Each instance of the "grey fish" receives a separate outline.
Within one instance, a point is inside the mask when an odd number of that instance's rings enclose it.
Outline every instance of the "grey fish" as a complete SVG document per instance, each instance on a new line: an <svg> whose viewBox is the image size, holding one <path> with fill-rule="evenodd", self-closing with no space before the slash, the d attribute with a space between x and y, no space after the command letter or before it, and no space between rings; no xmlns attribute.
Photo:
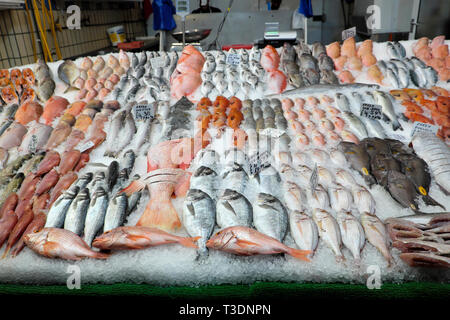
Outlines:
<svg viewBox="0 0 450 320"><path fill-rule="evenodd" d="M367 117L360 117L360 119L363 123L366 128L369 135L370 136L382 139L385 138L385 132L378 120L366 118ZM360 94L356 92L352 92L352 95L355 101L356 101L359 108L358 112L355 114L360 114L360 112L362 105L362 98Z"/></svg>
<svg viewBox="0 0 450 320"><path fill-rule="evenodd" d="M286 234L288 225L288 215L286 210L280 200L273 196L265 193L259 193L257 199L256 203L253 208L253 219L255 227L258 231L274 238L281 242L282 242Z"/></svg>
<svg viewBox="0 0 450 320"><path fill-rule="evenodd" d="M207 194L200 190L194 189L190 189L185 198L183 207L182 220L185 228L191 237L201 237L197 242L199 248L198 251L198 259L203 260L208 256L208 250L206 247L206 242L212 234L215 225L216 213L214 202Z"/></svg>
<svg viewBox="0 0 450 320"><path fill-rule="evenodd" d="M115 149L117 142L119 132L123 127L123 123L127 115L127 112L128 111L124 110L115 115L111 122L109 132L108 131L107 144L108 146L104 154L106 156L113 153Z"/></svg>
<svg viewBox="0 0 450 320"><path fill-rule="evenodd" d="M204 166L200 166L193 174L190 180L190 189L197 189L202 191L206 193L213 199L217 198L215 194L216 192L215 182L217 179L217 174L214 170L209 167Z"/></svg>
<svg viewBox="0 0 450 320"><path fill-rule="evenodd" d="M333 71L334 69L334 63L332 59L325 53L323 53L318 56L318 66L321 72L325 71L323 70Z"/></svg>
<svg viewBox="0 0 450 320"><path fill-rule="evenodd" d="M387 187L387 179L389 171L400 171L400 165L391 155L379 154L375 154L371 159L371 172L376 179L378 184Z"/></svg>
<svg viewBox="0 0 450 320"><path fill-rule="evenodd" d="M391 151L390 144L385 140L380 138L372 137L371 138L367 138L361 141L360 144L362 144L367 152L371 158L375 157L377 154L384 155L388 156L391 155Z"/></svg>
<svg viewBox="0 0 450 320"><path fill-rule="evenodd" d="M209 81L204 81L201 86L201 94L202 92L203 96L208 97L210 93L211 93L214 88L214 85Z"/></svg>
<svg viewBox="0 0 450 320"><path fill-rule="evenodd" d="M90 202L89 207L87 211L85 223L84 228L84 235L83 239L90 247L95 236L101 231L105 220L105 216L108 205L108 194L102 187L98 187L95 191Z"/></svg>
<svg viewBox="0 0 450 320"><path fill-rule="evenodd" d="M139 63L139 60L136 54L136 53L133 52L131 55L131 66L133 69L136 68Z"/></svg>
<svg viewBox="0 0 450 320"><path fill-rule="evenodd" d="M299 57L303 54L311 54L311 51L309 47L303 40L299 40L297 45L294 46L294 48L296 51L298 57Z"/></svg>
<svg viewBox="0 0 450 320"><path fill-rule="evenodd" d="M92 181L93 177L93 173L91 172L87 172L77 179L77 180L74 185L74 186L79 188L81 190L83 189Z"/></svg>
<svg viewBox="0 0 450 320"><path fill-rule="evenodd" d="M128 199L125 193L117 193L109 202L106 212L104 221L103 232L106 232L123 225L126 217L128 213Z"/></svg>
<svg viewBox="0 0 450 320"><path fill-rule="evenodd" d="M383 114L392 122L392 127L394 131L399 130L397 129L403 130L403 129L399 122L396 114L395 113L394 108L391 101L387 95L383 92L379 91L373 91L377 104L381 105Z"/></svg>
<svg viewBox="0 0 450 320"><path fill-rule="evenodd" d="M133 150L129 150L125 152L122 157L122 164L121 162L122 168L126 169L127 173L130 174L133 169L136 157L135 152L134 154Z"/></svg>
<svg viewBox="0 0 450 320"><path fill-rule="evenodd" d="M9 181L22 166L24 162L31 158L33 156L30 154L25 154L27 155L20 156L14 160L10 162L7 166L0 171L0 185L3 185Z"/></svg>
<svg viewBox="0 0 450 320"><path fill-rule="evenodd" d="M392 87L396 88L400 88L399 79L398 80L397 76L391 68L388 68L386 72L387 77Z"/></svg>
<svg viewBox="0 0 450 320"><path fill-rule="evenodd" d="M53 95L56 86L54 81L50 78L47 78L40 82L39 82L36 93L40 101L44 102L48 100Z"/></svg>
<svg viewBox="0 0 450 320"><path fill-rule="evenodd" d="M112 161L108 167L105 175L106 183L108 188L107 190L111 191L115 184L116 184L118 176L119 176L119 163L116 161Z"/></svg>
<svg viewBox="0 0 450 320"><path fill-rule="evenodd" d="M50 227L57 228L62 228L64 225L65 218L68 210L72 202L75 198L79 190L78 186L69 189L64 192L58 198L51 207L48 213L47 212L47 217L45 225L46 228Z"/></svg>
<svg viewBox="0 0 450 320"><path fill-rule="evenodd" d="M403 45L396 41L394 41L393 44L394 47L397 52L399 57L402 58L404 58L406 55L406 51Z"/></svg>
<svg viewBox="0 0 450 320"><path fill-rule="evenodd" d="M66 60L61 64L60 64L57 71L58 73L58 77L65 83L67 87L65 91L67 91L72 88L73 85L75 81L80 75L80 71L74 62L70 60Z"/></svg>
<svg viewBox="0 0 450 320"><path fill-rule="evenodd" d="M352 131L353 132L357 135L358 139L362 140L363 139L368 137L367 129L366 128L363 122L355 115L351 112L345 111L341 113L342 118L344 119L346 123Z"/></svg>
<svg viewBox="0 0 450 320"><path fill-rule="evenodd" d="M124 102L126 103L131 101L134 100L137 92L141 87L142 86L138 83L137 83L129 89L125 98Z"/></svg>
<svg viewBox="0 0 450 320"><path fill-rule="evenodd" d="M317 61L312 55L306 54L302 54L299 58L299 65L301 70L311 69L316 70L318 70Z"/></svg>
<svg viewBox="0 0 450 320"><path fill-rule="evenodd" d="M87 210L90 202L89 189L85 188L78 193L76 197L72 202L67 212L64 223L64 229L71 231L80 236L84 228L84 226Z"/></svg>
<svg viewBox="0 0 450 320"><path fill-rule="evenodd" d="M134 136L137 131L135 122L133 116L131 112L128 112L126 116L124 121L123 126L121 129L118 141L116 141L116 145L114 154L112 155L115 157L128 145Z"/></svg>
<svg viewBox="0 0 450 320"><path fill-rule="evenodd" d="M217 203L216 212L216 217L217 223L221 228L225 228L233 226L241 226L252 227L252 206L245 196L233 190L227 189L219 199Z"/></svg>
<svg viewBox="0 0 450 320"><path fill-rule="evenodd" d="M346 142L342 141L338 146L338 150L344 153L348 163L350 163L351 167L362 175L369 186L373 185L375 183L375 179L371 176L370 171L370 158L363 145L357 145L350 142Z"/></svg>
<svg viewBox="0 0 450 320"><path fill-rule="evenodd" d="M425 73L425 69L419 68L415 68L417 69L411 70L409 71L412 82L415 86L419 88L423 88L427 87L427 77Z"/></svg>
<svg viewBox="0 0 450 320"><path fill-rule="evenodd" d="M319 84L320 80L320 76L319 72L315 69L309 68L302 70L302 75L305 83L311 86L312 85Z"/></svg>
<svg viewBox="0 0 450 320"><path fill-rule="evenodd" d="M416 189L412 182L403 174L397 171L389 171L387 175L387 189L391 195L394 200L395 200L404 207L413 209L414 211L418 210L418 206L416 201L417 195Z"/></svg>
<svg viewBox="0 0 450 320"><path fill-rule="evenodd" d="M397 73L399 86L401 88L406 88L409 86L410 76L409 71L406 70L402 68L400 68Z"/></svg>
<svg viewBox="0 0 450 320"><path fill-rule="evenodd" d="M258 182L259 186L259 191L262 193L273 194L277 192L279 188L279 186L281 182L281 178L278 172L272 166L268 166L268 167L263 168L255 177Z"/></svg>
<svg viewBox="0 0 450 320"><path fill-rule="evenodd" d="M429 87L433 86L439 81L438 74L432 67L427 67L421 70L424 70L426 81L427 79L427 86Z"/></svg>
<svg viewBox="0 0 450 320"><path fill-rule="evenodd" d="M339 84L339 81L334 72L330 70L321 70L320 75L320 84Z"/></svg>
<svg viewBox="0 0 450 320"><path fill-rule="evenodd" d="M387 65L386 65L385 61L381 60L378 60L376 64L382 73L385 74L387 69Z"/></svg>
<svg viewBox="0 0 450 320"><path fill-rule="evenodd" d="M336 104L340 111L345 112L350 112L350 103L346 95L345 95L341 93L335 93Z"/></svg>
<svg viewBox="0 0 450 320"><path fill-rule="evenodd" d="M322 54L326 54L326 50L324 45L320 42L314 42L312 45L312 55L316 58L317 58Z"/></svg>
<svg viewBox="0 0 450 320"><path fill-rule="evenodd" d="M400 59L402 58L399 51L397 49L392 42L388 42L386 46L386 49L388 54L391 59Z"/></svg>
<svg viewBox="0 0 450 320"><path fill-rule="evenodd" d="M415 68L426 68L426 64L421 60L416 57L415 58L414 56L410 58L410 60L414 65Z"/></svg>

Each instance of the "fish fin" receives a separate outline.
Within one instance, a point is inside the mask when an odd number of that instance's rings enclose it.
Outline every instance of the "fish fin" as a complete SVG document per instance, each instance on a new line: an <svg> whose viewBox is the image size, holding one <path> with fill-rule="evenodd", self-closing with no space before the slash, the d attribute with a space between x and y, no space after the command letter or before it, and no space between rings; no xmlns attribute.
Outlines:
<svg viewBox="0 0 450 320"><path fill-rule="evenodd" d="M181 163L179 166L180 169L185 170L189 168L190 164Z"/></svg>
<svg viewBox="0 0 450 320"><path fill-rule="evenodd" d="M166 199L159 199L155 197L152 197L149 202L144 212L138 222L136 226L155 227L161 229L165 231L172 231L177 229L181 227L181 223L178 217L178 215L170 200L170 198Z"/></svg>
<svg viewBox="0 0 450 320"><path fill-rule="evenodd" d="M258 244L257 243L242 239L236 238L236 244L241 247L244 248L246 248L248 246L258 246Z"/></svg>
<svg viewBox="0 0 450 320"><path fill-rule="evenodd" d="M58 250L59 248L59 244L55 242L49 241L47 241L43 246L44 255L48 257L51 257L51 253Z"/></svg>
<svg viewBox="0 0 450 320"><path fill-rule="evenodd" d="M427 205L438 206L442 208L444 210L446 210L446 208L441 204L431 197L432 196L427 195L423 195L422 197L424 201Z"/></svg>
<svg viewBox="0 0 450 320"><path fill-rule="evenodd" d="M203 237L194 237L190 238L186 237L187 238L181 238L178 242L178 243L186 247L197 248L199 247L196 244L197 241Z"/></svg>
<svg viewBox="0 0 450 320"><path fill-rule="evenodd" d="M110 255L110 254L100 252L92 251L92 254L90 256L91 258L98 259L108 259Z"/></svg>
<svg viewBox="0 0 450 320"><path fill-rule="evenodd" d="M120 193L125 193L128 197L132 195L132 194L140 191L144 189L145 187L145 183L140 180L133 180L135 181L131 182L129 186L121 190Z"/></svg>
<svg viewBox="0 0 450 320"><path fill-rule="evenodd" d="M399 128L401 132L402 131L404 130L400 123L397 121L396 121L392 123L392 127L394 131L397 131Z"/></svg>
<svg viewBox="0 0 450 320"><path fill-rule="evenodd" d="M187 173L180 179L175 187L174 193L175 197L181 197L185 196L190 186L190 181L191 175L189 172L185 172Z"/></svg>
<svg viewBox="0 0 450 320"><path fill-rule="evenodd" d="M307 256L313 252L309 250L302 250L290 248L289 247L287 253L293 257L297 259L305 261L310 262L310 260Z"/></svg>

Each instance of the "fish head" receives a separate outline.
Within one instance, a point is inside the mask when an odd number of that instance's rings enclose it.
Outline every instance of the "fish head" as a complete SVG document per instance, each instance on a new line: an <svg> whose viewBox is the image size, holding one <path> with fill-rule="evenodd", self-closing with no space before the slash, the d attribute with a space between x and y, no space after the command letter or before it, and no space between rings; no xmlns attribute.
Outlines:
<svg viewBox="0 0 450 320"><path fill-rule="evenodd" d="M42 251L40 250L47 242L48 235L50 231L50 228L43 228L45 229L24 235L24 241L27 246L34 250L37 249L37 251Z"/></svg>
<svg viewBox="0 0 450 320"><path fill-rule="evenodd" d="M115 244L123 242L122 240L127 238L127 234L121 229L123 228L115 228L117 229L110 230L105 232L97 237L93 240L92 246L100 249L107 250L113 247Z"/></svg>
<svg viewBox="0 0 450 320"><path fill-rule="evenodd" d="M219 250L225 247L230 244L235 237L235 236L232 231L228 229L225 229L218 232L213 236L206 242L206 246L209 248Z"/></svg>

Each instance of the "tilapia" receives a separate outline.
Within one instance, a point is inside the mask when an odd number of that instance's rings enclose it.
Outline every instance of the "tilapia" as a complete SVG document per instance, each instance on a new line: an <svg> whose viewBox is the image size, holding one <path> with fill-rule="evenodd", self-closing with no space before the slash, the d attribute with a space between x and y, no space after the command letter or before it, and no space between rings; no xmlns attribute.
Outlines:
<svg viewBox="0 0 450 320"><path fill-rule="evenodd" d="M205 259L208 255L208 251L206 247L206 243L213 231L215 225L216 213L214 202L207 194L200 190L194 189L190 189L186 196L183 207L182 219L185 228L191 237L200 237L197 243L199 248L198 251L198 259Z"/></svg>

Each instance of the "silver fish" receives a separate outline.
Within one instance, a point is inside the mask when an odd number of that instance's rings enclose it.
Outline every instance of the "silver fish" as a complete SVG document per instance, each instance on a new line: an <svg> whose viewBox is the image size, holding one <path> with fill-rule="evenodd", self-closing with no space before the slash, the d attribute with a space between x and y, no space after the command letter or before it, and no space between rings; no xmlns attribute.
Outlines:
<svg viewBox="0 0 450 320"><path fill-rule="evenodd" d="M221 228L225 228L233 226L242 226L251 227L253 218L252 206L245 196L233 190L227 189L219 199L217 203L216 212L216 217L217 223Z"/></svg>
<svg viewBox="0 0 450 320"><path fill-rule="evenodd" d="M274 238L281 242L284 238L286 234L288 225L288 215L286 209L276 197L265 193L259 193L257 199L256 203L253 208L253 219L255 227L258 231Z"/></svg>
<svg viewBox="0 0 450 320"><path fill-rule="evenodd" d="M128 197L127 214L128 215L135 210L140 200L143 191L142 190L140 191L135 192ZM133 178L133 180L139 180L140 178L140 176L139 175L135 175Z"/></svg>
<svg viewBox="0 0 450 320"><path fill-rule="evenodd" d="M84 235L83 239L90 247L93 240L99 231L101 231L105 220L105 216L108 205L108 195L103 188L99 187L95 191L90 202L89 207L87 211L85 223L84 228Z"/></svg>
<svg viewBox="0 0 450 320"><path fill-rule="evenodd" d="M116 146L114 149L115 151L114 156L117 157L118 153L119 153L129 144L136 132L137 131L135 122L131 112L128 112L125 118L123 126L121 129L120 134L120 135L117 142L116 140Z"/></svg>
<svg viewBox="0 0 450 320"><path fill-rule="evenodd" d="M370 193L366 188L362 186L356 185L357 186L353 186L352 193L355 205L357 208L359 212L367 212L371 214L374 214L376 209L376 204L374 199Z"/></svg>
<svg viewBox="0 0 450 320"><path fill-rule="evenodd" d="M203 96L208 97L210 93L211 93L214 88L214 85L209 81L204 81L201 86L201 94L202 92Z"/></svg>
<svg viewBox="0 0 450 320"><path fill-rule="evenodd" d="M388 265L391 265L392 257L389 250L388 237L386 229L384 225L376 215L370 214L366 212L361 212L361 223L364 229L367 239L373 246L379 250L388 263Z"/></svg>
<svg viewBox="0 0 450 320"><path fill-rule="evenodd" d="M330 195L331 205L334 210L339 211L343 210L344 211L349 211L353 203L353 197L351 192L341 185L337 183L337 185L331 188L329 193Z"/></svg>
<svg viewBox="0 0 450 320"><path fill-rule="evenodd" d="M245 189L248 182L248 176L242 165L236 163L230 168L225 168L225 172L222 176L222 182L223 180L222 187L224 189L229 189L234 190L240 193L243 193Z"/></svg>
<svg viewBox="0 0 450 320"><path fill-rule="evenodd" d="M295 183L291 181L287 180L287 181L283 183L284 189L284 201L287 207L291 212L298 211L304 211L307 207L307 198L305 192Z"/></svg>
<svg viewBox="0 0 450 320"><path fill-rule="evenodd" d="M360 254L363 247L365 243L365 235L364 230L359 221L348 211L343 210L337 212L337 220L340 230L342 241L344 245L352 254L355 260L359 261L361 258Z"/></svg>
<svg viewBox="0 0 450 320"><path fill-rule="evenodd" d="M89 189L85 188L78 193L76 197L72 202L67 212L64 223L64 229L71 231L76 234L80 236L83 231L87 210L90 202Z"/></svg>
<svg viewBox="0 0 450 320"><path fill-rule="evenodd" d="M290 231L293 238L295 242L299 249L305 250L309 250L314 252L317 247L319 239L318 229L312 218L303 212L298 211L294 211L289 214L289 219Z"/></svg>
<svg viewBox="0 0 450 320"><path fill-rule="evenodd" d="M93 179L93 175L91 172L87 172L77 179L77 180L74 185L74 187L78 187L80 191L81 190L84 189L92 180ZM78 190L77 191L78 193Z"/></svg>
<svg viewBox="0 0 450 320"><path fill-rule="evenodd" d="M388 68L386 72L387 77L392 87L396 88L400 88L399 80L397 76L391 68Z"/></svg>
<svg viewBox="0 0 450 320"><path fill-rule="evenodd" d="M336 93L335 96L335 100L338 108L343 112L347 112L351 111L350 108L350 103L348 99L344 94L340 93Z"/></svg>
<svg viewBox="0 0 450 320"><path fill-rule="evenodd" d="M119 132L123 127L123 123L127 115L127 112L128 111L124 110L119 113L115 115L111 122L109 132L108 130L107 143L107 148L104 154L106 156L113 153L117 144L118 136Z"/></svg>
<svg viewBox="0 0 450 320"><path fill-rule="evenodd" d="M45 226L46 227L62 228L64 226L64 222L66 217L66 214L72 202L75 198L79 190L77 186L64 192L53 204L47 214L47 218Z"/></svg>
<svg viewBox="0 0 450 320"><path fill-rule="evenodd" d="M383 139L385 138L385 132L378 120L366 118L367 117L360 117L360 119L363 123L367 130L369 136L378 138ZM358 106L361 108L363 103L362 98L360 94L356 92L352 92L352 95ZM354 113L356 114L360 114L360 110L359 112Z"/></svg>
<svg viewBox="0 0 450 320"><path fill-rule="evenodd" d="M191 237L201 237L197 242L199 248L198 251L198 259L205 259L208 255L208 251L206 247L206 242L212 234L215 225L216 215L216 211L214 202L207 194L200 190L194 189L190 189L186 196L183 207L182 220L185 228Z"/></svg>
<svg viewBox="0 0 450 320"><path fill-rule="evenodd" d="M125 193L117 193L109 202L107 210L105 216L104 220L103 233L113 229L123 225L128 212L128 199Z"/></svg>
<svg viewBox="0 0 450 320"><path fill-rule="evenodd" d="M318 209L313 209L312 217L318 228L319 236L333 252L335 255L337 260L339 261L344 259L341 249L342 242L339 227L336 221L326 210Z"/></svg>
<svg viewBox="0 0 450 320"><path fill-rule="evenodd" d="M390 99L386 95L386 94L380 91L373 91L374 96L376 100L376 103L382 106L382 111L385 116L392 122L392 127L394 131L399 130L397 129L403 130L403 129L399 122L396 114L395 113L394 108Z"/></svg>
<svg viewBox="0 0 450 320"><path fill-rule="evenodd" d="M323 186L319 184L316 188L315 190L311 190L308 194L308 200L311 207L311 208L315 208L322 209L324 210L329 208L330 204L329 196L327 191Z"/></svg>
<svg viewBox="0 0 450 320"><path fill-rule="evenodd" d="M367 129L366 128L363 123L357 116L350 112L345 111L341 113L342 118L344 119L346 123L352 131L353 132L357 135L357 137L361 140L368 137Z"/></svg>
<svg viewBox="0 0 450 320"><path fill-rule="evenodd" d="M217 173L209 167L204 166L200 166L193 174L190 180L190 189L197 189L202 191L208 194L212 199L216 199L216 188L215 186L217 178Z"/></svg>

